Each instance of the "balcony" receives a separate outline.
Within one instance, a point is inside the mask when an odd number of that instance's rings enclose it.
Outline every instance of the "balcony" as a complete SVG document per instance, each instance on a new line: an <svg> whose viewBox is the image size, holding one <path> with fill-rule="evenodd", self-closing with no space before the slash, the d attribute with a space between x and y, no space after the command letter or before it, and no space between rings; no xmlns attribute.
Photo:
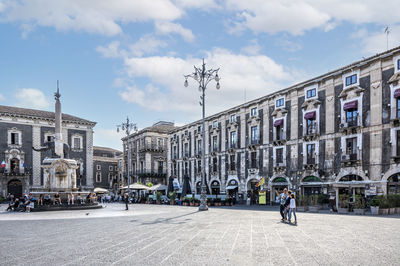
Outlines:
<svg viewBox="0 0 400 266"><path fill-rule="evenodd" d="M317 125L315 122L314 124L308 125L306 126L305 131L305 135L303 136L303 140L306 141L312 141L316 139L319 133L318 130Z"/></svg>
<svg viewBox="0 0 400 266"><path fill-rule="evenodd" d="M342 165L345 166L349 166L358 165L361 157L360 154L361 156L360 152L355 152L357 153L351 153L343 154L341 158Z"/></svg>
<svg viewBox="0 0 400 266"><path fill-rule="evenodd" d="M281 146L285 144L286 143L286 139L285 135L283 131L279 131L278 133L274 135L273 145L276 146Z"/></svg>
<svg viewBox="0 0 400 266"><path fill-rule="evenodd" d="M281 161L276 162L274 168L274 172L284 172L286 169L286 165L283 161L279 160Z"/></svg>
<svg viewBox="0 0 400 266"><path fill-rule="evenodd" d="M253 139L252 138L249 142L248 148L251 149L255 149L259 146L261 141L257 138Z"/></svg>
<svg viewBox="0 0 400 266"><path fill-rule="evenodd" d="M134 174L138 176L141 178L155 177L162 178L166 178L167 175L166 170L162 169L157 169L154 171L144 169L144 170L139 171Z"/></svg>
<svg viewBox="0 0 400 266"><path fill-rule="evenodd" d="M173 160L177 160L178 158L178 154L177 153L173 153L171 159Z"/></svg>
<svg viewBox="0 0 400 266"><path fill-rule="evenodd" d="M185 151L183 154L183 158L184 160L188 160L190 156L190 155L189 151Z"/></svg>
<svg viewBox="0 0 400 266"><path fill-rule="evenodd" d="M307 156L305 166L304 164L304 169L307 170L314 170L318 168L318 166L316 158L312 156Z"/></svg>
<svg viewBox="0 0 400 266"><path fill-rule="evenodd" d="M155 144L151 143L145 143L145 144L140 146L139 149L140 152L147 152L145 151L154 152L162 152L166 151L166 145Z"/></svg>
<svg viewBox="0 0 400 266"><path fill-rule="evenodd" d="M346 122L340 124L340 132L347 134L357 134L362 125L360 116L358 115L355 117L350 118L352 119L347 118Z"/></svg>
<svg viewBox="0 0 400 266"><path fill-rule="evenodd" d="M216 155L219 150L219 149L218 145L213 145L211 148L211 153L212 155Z"/></svg>
<svg viewBox="0 0 400 266"><path fill-rule="evenodd" d="M195 154L196 158L201 158L202 154L202 150L200 149L199 149L195 151Z"/></svg>

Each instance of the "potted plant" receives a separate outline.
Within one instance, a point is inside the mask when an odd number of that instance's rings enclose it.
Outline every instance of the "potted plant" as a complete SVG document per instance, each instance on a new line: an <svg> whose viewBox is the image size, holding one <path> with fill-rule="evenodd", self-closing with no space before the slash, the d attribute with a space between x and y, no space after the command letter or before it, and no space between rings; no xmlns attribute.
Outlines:
<svg viewBox="0 0 400 266"><path fill-rule="evenodd" d="M338 213L343 214L348 214L349 203L349 199L348 195L344 194L340 194L339 197L339 204Z"/></svg>
<svg viewBox="0 0 400 266"><path fill-rule="evenodd" d="M156 202L157 204L161 204L161 200L162 194L161 192L156 192Z"/></svg>
<svg viewBox="0 0 400 266"><path fill-rule="evenodd" d="M175 192L170 192L169 195L170 205L174 205L175 204L176 196L176 192L174 191Z"/></svg>
<svg viewBox="0 0 400 266"><path fill-rule="evenodd" d="M193 197L191 198L190 199L190 204L189 202L190 206L194 206L195 204L195 198Z"/></svg>
<svg viewBox="0 0 400 266"><path fill-rule="evenodd" d="M319 205L323 207L321 208L324 210L329 210L329 195L325 194L321 194L320 196L319 194L318 201Z"/></svg>
<svg viewBox="0 0 400 266"><path fill-rule="evenodd" d="M302 212L306 212L308 209L308 205L307 207L308 201L308 196L306 195L298 195L296 199L296 203L297 203L296 207L296 211Z"/></svg>
<svg viewBox="0 0 400 266"><path fill-rule="evenodd" d="M220 198L216 198L214 201L214 205L217 206L221 206L221 199Z"/></svg>
<svg viewBox="0 0 400 266"><path fill-rule="evenodd" d="M370 204L371 212L372 215L378 215L379 213L379 207L380 203L378 198L376 196L375 198L371 200Z"/></svg>
<svg viewBox="0 0 400 266"><path fill-rule="evenodd" d="M396 195L395 196L395 205L396 213L399 214L400 214L400 195L398 194Z"/></svg>
<svg viewBox="0 0 400 266"><path fill-rule="evenodd" d="M199 206L200 202L200 200L195 198L194 204L195 206Z"/></svg>
<svg viewBox="0 0 400 266"><path fill-rule="evenodd" d="M384 215L388 215L389 213L389 207L390 207L387 197L382 196L380 199L379 208L379 214Z"/></svg>
<svg viewBox="0 0 400 266"><path fill-rule="evenodd" d="M360 195L356 195L354 205L353 204L354 210L353 208L354 214L363 215L365 214L365 207L366 209L365 199Z"/></svg>
<svg viewBox="0 0 400 266"><path fill-rule="evenodd" d="M389 214L395 214L396 212L396 195L389 195L387 196L389 207Z"/></svg>
<svg viewBox="0 0 400 266"><path fill-rule="evenodd" d="M310 206L308 207L309 211L310 212L317 213L319 212L319 208L320 208L318 204L319 195L311 195L310 198Z"/></svg>
<svg viewBox="0 0 400 266"><path fill-rule="evenodd" d="M225 200L225 205L228 206L232 206L232 199L229 197L228 196Z"/></svg>
<svg viewBox="0 0 400 266"><path fill-rule="evenodd" d="M210 198L207 198L207 206L211 206L211 205L213 202L214 201Z"/></svg>

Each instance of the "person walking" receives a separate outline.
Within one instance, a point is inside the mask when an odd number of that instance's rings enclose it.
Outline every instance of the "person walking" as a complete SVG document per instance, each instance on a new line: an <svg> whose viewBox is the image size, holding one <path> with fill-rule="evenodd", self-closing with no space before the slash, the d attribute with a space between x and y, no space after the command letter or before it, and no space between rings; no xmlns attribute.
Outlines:
<svg viewBox="0 0 400 266"><path fill-rule="evenodd" d="M276 189L275 192L278 197L279 195L280 201L280 213L282 217L281 221L282 220L283 221L285 220L285 216L284 212L285 206L284 206L286 201L287 195L287 188L284 188L283 193L279 194L279 193Z"/></svg>
<svg viewBox="0 0 400 266"><path fill-rule="evenodd" d="M288 194L285 201L284 208L284 220L288 220L289 207L292 193L291 189L290 191L289 189Z"/></svg>
<svg viewBox="0 0 400 266"><path fill-rule="evenodd" d="M128 193L126 193L124 194L124 198L126 209L124 210L128 210L129 197Z"/></svg>
<svg viewBox="0 0 400 266"><path fill-rule="evenodd" d="M290 197L289 214L289 223L291 223L291 217L292 213L293 213L295 221L295 224L297 224L296 210L296 206L295 195L293 194L292 193Z"/></svg>

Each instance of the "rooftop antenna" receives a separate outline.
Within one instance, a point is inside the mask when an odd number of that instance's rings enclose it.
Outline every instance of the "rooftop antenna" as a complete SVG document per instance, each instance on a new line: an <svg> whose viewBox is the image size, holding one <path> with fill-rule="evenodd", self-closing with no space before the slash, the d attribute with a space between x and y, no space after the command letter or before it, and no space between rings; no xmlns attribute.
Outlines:
<svg viewBox="0 0 400 266"><path fill-rule="evenodd" d="M386 26L385 31L384 29L384 33L386 33L386 38L387 36L386 40L387 38L387 50L389 50L388 45L388 39L390 31L389 26Z"/></svg>

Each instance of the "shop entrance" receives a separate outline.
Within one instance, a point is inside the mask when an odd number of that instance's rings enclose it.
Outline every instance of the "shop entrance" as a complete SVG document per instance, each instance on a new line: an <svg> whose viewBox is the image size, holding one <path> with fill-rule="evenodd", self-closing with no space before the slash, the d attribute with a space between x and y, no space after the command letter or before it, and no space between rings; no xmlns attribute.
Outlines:
<svg viewBox="0 0 400 266"><path fill-rule="evenodd" d="M400 194L400 181L399 183L400 177L399 179L400 173L396 173L388 178L387 189L387 194Z"/></svg>

